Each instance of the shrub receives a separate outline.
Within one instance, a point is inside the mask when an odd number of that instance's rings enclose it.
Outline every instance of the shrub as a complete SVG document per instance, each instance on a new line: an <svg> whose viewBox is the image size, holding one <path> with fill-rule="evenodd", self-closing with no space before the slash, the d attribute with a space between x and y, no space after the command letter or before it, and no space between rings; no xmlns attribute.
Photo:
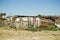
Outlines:
<svg viewBox="0 0 60 40"><path fill-rule="evenodd" d="M28 28L24 30L30 31L34 31L34 32L38 30L35 28Z"/></svg>
<svg viewBox="0 0 60 40"><path fill-rule="evenodd" d="M13 25L11 25L8 27L15 29L17 28Z"/></svg>
<svg viewBox="0 0 60 40"><path fill-rule="evenodd" d="M49 27L41 28L28 28L24 30L26 30L35 32L36 31L47 30L52 31L56 31L60 29L57 29L57 26L51 26L53 27Z"/></svg>
<svg viewBox="0 0 60 40"><path fill-rule="evenodd" d="M54 31L58 30L56 26L51 26L53 27L48 27L42 29L44 30L49 30Z"/></svg>

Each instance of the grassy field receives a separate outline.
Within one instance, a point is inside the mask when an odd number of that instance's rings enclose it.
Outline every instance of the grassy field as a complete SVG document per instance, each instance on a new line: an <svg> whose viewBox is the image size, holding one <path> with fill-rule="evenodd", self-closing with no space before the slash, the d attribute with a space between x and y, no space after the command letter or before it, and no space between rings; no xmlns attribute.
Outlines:
<svg viewBox="0 0 60 40"><path fill-rule="evenodd" d="M16 30L10 29L8 30L7 28L7 30L3 28L0 28L0 40L60 40L60 30L56 31L39 31L35 32L23 30Z"/></svg>

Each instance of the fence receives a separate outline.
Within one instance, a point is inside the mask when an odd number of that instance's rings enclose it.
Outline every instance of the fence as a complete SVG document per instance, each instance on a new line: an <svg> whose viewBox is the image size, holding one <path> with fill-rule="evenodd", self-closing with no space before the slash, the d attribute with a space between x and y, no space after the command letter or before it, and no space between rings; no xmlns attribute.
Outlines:
<svg viewBox="0 0 60 40"><path fill-rule="evenodd" d="M0 21L0 27L2 27L7 26L12 27L10 26L18 28L23 28L34 27L38 27L38 22L37 20L34 24L33 21L19 21L21 22L13 21L15 22L9 21Z"/></svg>

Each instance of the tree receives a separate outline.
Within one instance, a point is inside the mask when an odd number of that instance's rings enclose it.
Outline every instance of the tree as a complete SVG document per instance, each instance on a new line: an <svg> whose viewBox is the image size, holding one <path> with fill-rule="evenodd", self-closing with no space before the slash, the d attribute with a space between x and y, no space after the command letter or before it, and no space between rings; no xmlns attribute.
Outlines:
<svg viewBox="0 0 60 40"><path fill-rule="evenodd" d="M43 16L39 14L36 16L40 17Z"/></svg>
<svg viewBox="0 0 60 40"><path fill-rule="evenodd" d="M6 16L6 13L4 13L3 16Z"/></svg>
<svg viewBox="0 0 60 40"><path fill-rule="evenodd" d="M3 25L2 23L3 21L3 16L7 15L5 14L7 13L0 13L0 27L4 26Z"/></svg>
<svg viewBox="0 0 60 40"><path fill-rule="evenodd" d="M6 15L6 13L0 13L0 20L1 20L4 18L2 17Z"/></svg>

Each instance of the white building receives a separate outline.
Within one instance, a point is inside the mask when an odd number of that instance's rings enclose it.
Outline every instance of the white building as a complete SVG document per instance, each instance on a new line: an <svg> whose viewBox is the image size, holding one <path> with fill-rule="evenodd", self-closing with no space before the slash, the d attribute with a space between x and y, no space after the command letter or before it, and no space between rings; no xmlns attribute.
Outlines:
<svg viewBox="0 0 60 40"><path fill-rule="evenodd" d="M15 22L15 26L19 28L20 27L27 28L28 27L38 27L40 24L40 18L35 16L17 16ZM32 26L32 25L33 25L34 26Z"/></svg>

